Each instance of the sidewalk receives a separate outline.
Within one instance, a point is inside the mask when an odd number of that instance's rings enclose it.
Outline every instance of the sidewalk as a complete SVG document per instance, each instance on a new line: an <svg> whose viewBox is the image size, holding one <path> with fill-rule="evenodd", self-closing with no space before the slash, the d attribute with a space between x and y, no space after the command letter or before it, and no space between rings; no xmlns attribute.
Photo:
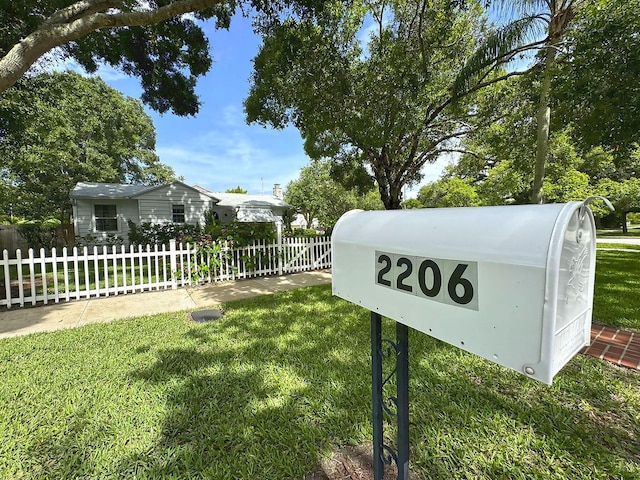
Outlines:
<svg viewBox="0 0 640 480"><path fill-rule="evenodd" d="M102 323L122 318L133 317L208 307L230 301L308 286L331 283L331 272L327 270L296 273L282 276L267 277L207 284L201 286L149 292L88 299L29 308L14 308L0 313L0 338L4 338L75 327L95 323Z"/></svg>
<svg viewBox="0 0 640 480"><path fill-rule="evenodd" d="M201 286L89 299L30 308L17 308L2 312L0 319L0 338L14 337L39 332L45 332L95 323L105 323L116 319L203 308L221 304L230 301L268 294L303 287L331 283L331 270L322 270L276 276L207 284ZM593 323L591 331L591 346L585 348L580 352L621 366L640 370L640 335L636 333L603 326Z"/></svg>

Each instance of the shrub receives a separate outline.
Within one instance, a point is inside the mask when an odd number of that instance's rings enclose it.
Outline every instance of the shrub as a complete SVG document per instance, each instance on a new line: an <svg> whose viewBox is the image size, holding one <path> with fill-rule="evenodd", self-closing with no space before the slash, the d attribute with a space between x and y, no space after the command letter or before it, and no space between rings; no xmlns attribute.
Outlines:
<svg viewBox="0 0 640 480"><path fill-rule="evenodd" d="M57 242L58 231L61 225L61 221L54 219L47 219L40 221L26 221L18 224L18 230L20 234L26 241L30 248L40 248L51 249L55 247Z"/></svg>
<svg viewBox="0 0 640 480"><path fill-rule="evenodd" d="M144 222L139 225L128 219L129 232L128 236L130 244L143 245L167 245L171 239L186 242L194 242L201 238L203 232L199 224L194 225L186 224L175 224L171 223L161 224L153 224L149 222Z"/></svg>
<svg viewBox="0 0 640 480"><path fill-rule="evenodd" d="M118 246L124 244L124 239L121 237L110 233L104 238L94 236L90 234L87 234L83 236L75 236L75 246L81 248L87 246L87 247L100 246Z"/></svg>

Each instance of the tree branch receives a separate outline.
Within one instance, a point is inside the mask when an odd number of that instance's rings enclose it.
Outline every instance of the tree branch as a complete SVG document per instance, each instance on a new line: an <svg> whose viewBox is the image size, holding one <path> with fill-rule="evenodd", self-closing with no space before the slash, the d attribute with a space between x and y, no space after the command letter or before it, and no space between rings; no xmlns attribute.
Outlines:
<svg viewBox="0 0 640 480"><path fill-rule="evenodd" d="M53 14L43 22L42 26L59 24L68 22L77 18L80 16L85 16L112 8L119 7L122 3L122 1L114 0L82 0L60 10Z"/></svg>
<svg viewBox="0 0 640 480"><path fill-rule="evenodd" d="M130 12L102 13L102 8L109 8L114 2L106 0L83 0L54 14L35 31L16 44L0 61L0 94L8 89L43 55L52 49L101 29L129 26L141 26L159 23L168 19L187 13L206 9L223 2L225 0L177 0L165 6L152 10ZM53 23L57 21L63 21L65 17L71 20L67 23Z"/></svg>

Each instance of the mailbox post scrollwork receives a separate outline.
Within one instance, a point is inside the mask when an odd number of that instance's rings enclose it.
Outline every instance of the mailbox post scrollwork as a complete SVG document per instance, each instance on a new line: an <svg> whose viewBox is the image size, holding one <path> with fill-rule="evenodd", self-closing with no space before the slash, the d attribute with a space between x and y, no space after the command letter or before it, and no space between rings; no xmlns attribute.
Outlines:
<svg viewBox="0 0 640 480"><path fill-rule="evenodd" d="M408 480L409 458L409 412L408 389L408 326L396 322L396 343L382 337L381 327L382 323L381 316L375 312L371 312L372 370L373 442L374 480L383 480L385 465L396 464L398 473L397 480ZM397 422L397 441L395 449L384 441L384 413L391 417L395 417ZM385 400L384 393L384 386L391 381L395 375L396 381L396 395ZM393 367L390 373L384 377L383 363L386 358L393 361Z"/></svg>

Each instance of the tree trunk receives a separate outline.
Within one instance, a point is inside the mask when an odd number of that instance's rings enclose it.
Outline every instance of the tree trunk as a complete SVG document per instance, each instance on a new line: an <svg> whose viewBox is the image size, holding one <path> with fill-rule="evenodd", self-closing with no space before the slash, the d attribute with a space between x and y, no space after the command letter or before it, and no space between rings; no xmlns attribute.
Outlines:
<svg viewBox="0 0 640 480"><path fill-rule="evenodd" d="M550 107L550 97L551 83L558 39L551 41L547 47L545 62L544 75L540 93L539 106L537 114L537 131L536 158L534 172L534 179L530 199L531 204L538 204L543 203L543 184L545 173L545 166L548 154L548 148L551 110Z"/></svg>

